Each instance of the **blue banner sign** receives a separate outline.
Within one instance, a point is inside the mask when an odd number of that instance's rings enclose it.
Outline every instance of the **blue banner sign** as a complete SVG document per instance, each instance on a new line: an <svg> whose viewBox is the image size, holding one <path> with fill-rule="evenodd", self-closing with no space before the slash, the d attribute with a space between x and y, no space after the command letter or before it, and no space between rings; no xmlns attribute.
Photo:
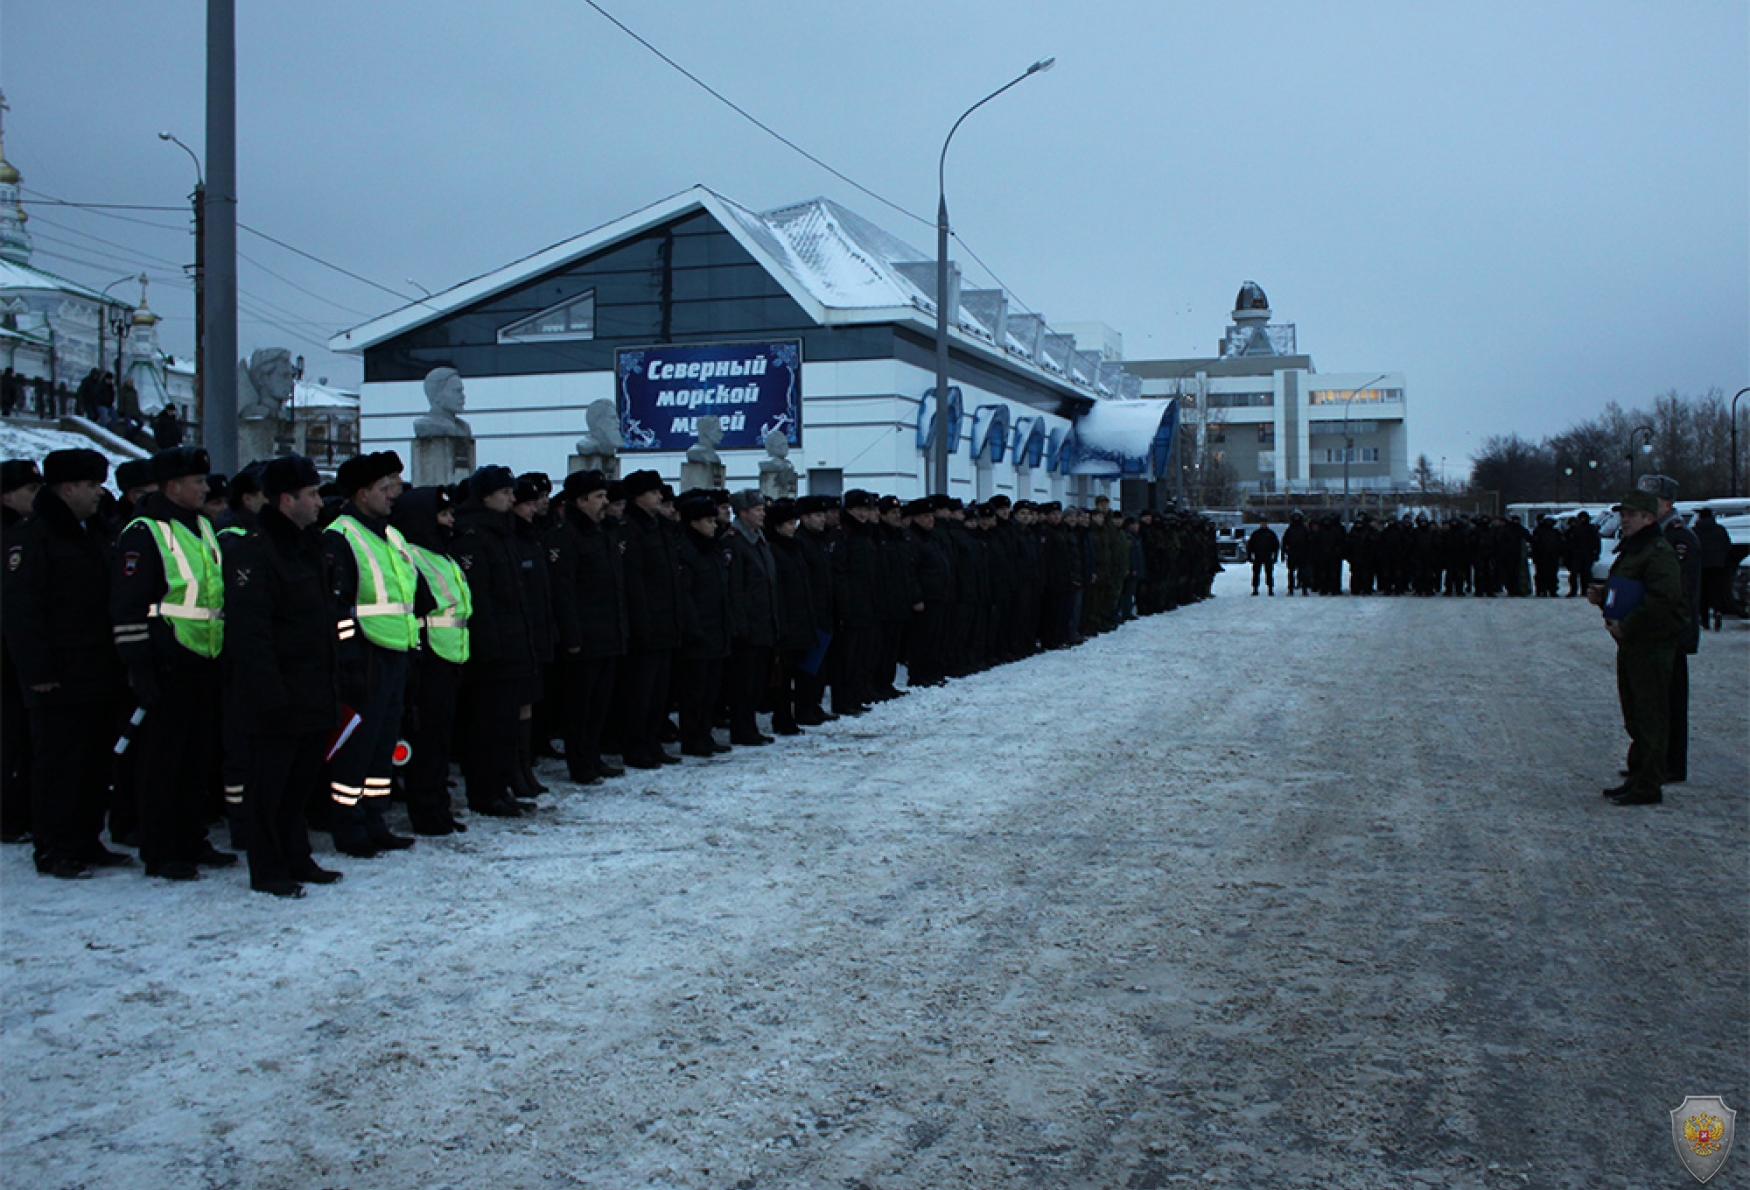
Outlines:
<svg viewBox="0 0 1750 1190"><path fill-rule="evenodd" d="M685 451L695 444L699 417L718 416L724 434L717 450L763 450L768 434L781 432L792 447L801 446L801 342L793 341L661 346L618 350L617 357L618 406L625 451Z"/></svg>

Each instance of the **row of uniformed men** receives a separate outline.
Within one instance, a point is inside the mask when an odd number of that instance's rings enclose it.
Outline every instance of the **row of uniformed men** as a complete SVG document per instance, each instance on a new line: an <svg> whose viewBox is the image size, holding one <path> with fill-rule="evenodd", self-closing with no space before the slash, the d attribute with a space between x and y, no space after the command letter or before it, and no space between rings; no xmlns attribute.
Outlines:
<svg viewBox="0 0 1750 1190"><path fill-rule="evenodd" d="M970 511L943 497L905 504L866 492L780 503L768 510L756 493L671 493L653 471L611 485L597 472L569 476L555 505L546 477L484 466L455 494L434 487L402 492L400 459L389 451L348 460L327 503L314 465L295 455L252 470L233 485L231 510L212 524L205 452L181 448L153 457L147 474L117 475L125 493L113 555L99 512L108 465L91 450L51 454L28 528L9 532L5 628L35 736L33 817L38 869L62 877L125 860L99 843L118 705L137 708L125 729L142 859L149 874L179 880L233 859L206 841L207 789L223 722L224 787L249 853L252 887L297 896L304 882L338 879L312 859L304 816L327 768L326 798L315 801L340 851L362 857L412 844L385 823L398 741L411 745L403 783L414 830L429 835L457 830L446 783L454 736L473 811L517 816L540 787L529 766L532 719L541 704L544 736L563 735L571 779L591 783L623 771L602 759L605 744L636 768L679 761L662 748L674 683L683 755L709 756L725 749L710 732L726 703L732 745L767 744L753 717L764 702L785 734L894 696L902 656L915 686L1065 643L1117 623L1119 592L1134 594L1139 574L1107 514L995 501Z"/></svg>

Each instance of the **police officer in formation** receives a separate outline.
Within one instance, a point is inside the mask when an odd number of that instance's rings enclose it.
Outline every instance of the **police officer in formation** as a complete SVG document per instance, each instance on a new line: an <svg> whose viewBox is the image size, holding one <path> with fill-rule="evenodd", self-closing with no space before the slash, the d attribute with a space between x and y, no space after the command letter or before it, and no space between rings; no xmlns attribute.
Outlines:
<svg viewBox="0 0 1750 1190"><path fill-rule="evenodd" d="M206 452L181 446L117 469L118 502L106 497L106 460L94 451L55 451L43 468L8 462L4 638L22 726L33 737L26 783L30 805L7 804L6 822L34 838L38 870L65 879L132 862L100 841L107 810L111 840L136 842L147 875L185 882L238 859L206 838L230 801L231 841L247 852L250 887L286 899L342 877L316 861L309 832L328 831L337 853L366 860L414 845L389 827L388 804L399 796L416 836L465 831L447 786L451 760L461 762L467 808L485 816L520 817L539 809L532 753L551 746L579 785L615 779L629 766L650 769L758 746L902 695L901 682L929 687L1206 597L1215 571L1213 526L1185 513L1145 514L1125 529L1110 509L930 497L906 503L868 491L766 503L756 491L673 491L651 470L612 483L597 471L570 475L555 495L546 477L488 465L454 488L404 488L401 459L389 450L347 459L331 485L300 455L249 465L215 498Z"/></svg>

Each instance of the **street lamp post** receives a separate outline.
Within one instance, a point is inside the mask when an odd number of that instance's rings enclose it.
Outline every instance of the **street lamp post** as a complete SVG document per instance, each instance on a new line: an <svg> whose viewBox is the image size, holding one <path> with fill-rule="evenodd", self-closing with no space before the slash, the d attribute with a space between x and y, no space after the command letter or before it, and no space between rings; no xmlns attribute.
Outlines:
<svg viewBox="0 0 1750 1190"><path fill-rule="evenodd" d="M1350 458L1353 447L1353 440L1349 434L1350 412L1354 395L1391 375L1387 373L1378 376L1348 391L1344 397L1344 412L1343 435L1344 439L1343 464L1343 508L1342 519L1346 526L1350 520Z"/></svg>
<svg viewBox="0 0 1750 1190"><path fill-rule="evenodd" d="M204 355L205 331L205 185L204 172L199 158L190 147L168 131L158 133L161 140L177 145L189 155L197 171L197 182L191 197L194 216L195 258L193 273L195 292L195 355L194 396L192 427L197 442L204 440L204 378L206 371Z"/></svg>
<svg viewBox="0 0 1750 1190"><path fill-rule="evenodd" d="M1730 440L1731 462L1731 494L1735 497L1739 495L1738 478L1738 445L1736 412L1738 400L1747 393L1750 393L1750 386L1739 390L1733 397L1730 404Z"/></svg>
<svg viewBox="0 0 1750 1190"><path fill-rule="evenodd" d="M1046 58L1034 63L1022 74L968 108L955 122L944 141L939 158L938 181L939 197L937 223L936 348L935 423L931 444L934 494L947 494L949 469L947 414L948 405L949 309L948 251L949 221L945 195L945 162L950 142L961 124L977 109L1032 75L1048 70L1055 64L1055 58Z"/></svg>
<svg viewBox="0 0 1750 1190"><path fill-rule="evenodd" d="M1643 446L1643 451L1651 452L1651 441L1655 431L1651 425L1643 425L1632 429L1629 436L1627 458L1629 473L1629 487L1633 487L1635 483L1635 435L1644 432L1647 436L1647 441Z"/></svg>
<svg viewBox="0 0 1750 1190"><path fill-rule="evenodd" d="M97 312L99 344L97 354L97 363L100 370L106 361L107 346L104 334L106 328L117 336L117 343L115 379L116 397L119 409L121 381L121 340L125 335L131 310L117 317L107 301L109 292L114 286L137 279L135 275L127 275L116 279L104 286L101 291L102 298L106 299Z"/></svg>

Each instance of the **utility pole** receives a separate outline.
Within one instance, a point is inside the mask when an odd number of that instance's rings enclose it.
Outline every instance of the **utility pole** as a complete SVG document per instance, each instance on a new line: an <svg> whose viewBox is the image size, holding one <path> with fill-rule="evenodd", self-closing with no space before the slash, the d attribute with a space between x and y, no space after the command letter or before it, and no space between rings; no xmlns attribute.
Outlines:
<svg viewBox="0 0 1750 1190"><path fill-rule="evenodd" d="M204 441L214 469L232 475L238 467L237 314L237 223L235 105L235 0L207 0L207 79L206 146L208 173L203 206L200 267L204 280L202 359Z"/></svg>

